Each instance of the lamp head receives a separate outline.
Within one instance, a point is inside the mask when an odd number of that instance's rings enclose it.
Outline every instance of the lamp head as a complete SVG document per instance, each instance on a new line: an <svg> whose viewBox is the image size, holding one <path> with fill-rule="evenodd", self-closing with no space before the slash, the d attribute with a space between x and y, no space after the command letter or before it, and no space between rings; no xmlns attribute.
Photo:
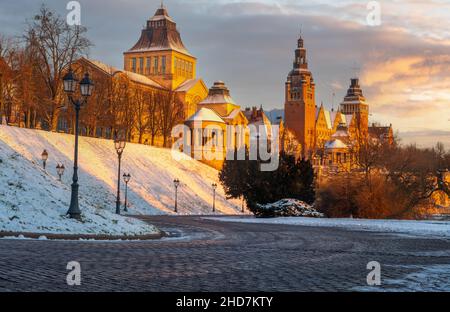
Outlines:
<svg viewBox="0 0 450 312"><path fill-rule="evenodd" d="M82 96L87 97L91 96L94 88L94 84L90 78L88 73L87 72L82 80L81 79L80 86L80 92Z"/></svg>
<svg viewBox="0 0 450 312"><path fill-rule="evenodd" d="M73 94L76 90L76 86L77 80L73 72L72 68L69 68L69 72L64 76L63 81L64 92L65 92L68 94Z"/></svg>

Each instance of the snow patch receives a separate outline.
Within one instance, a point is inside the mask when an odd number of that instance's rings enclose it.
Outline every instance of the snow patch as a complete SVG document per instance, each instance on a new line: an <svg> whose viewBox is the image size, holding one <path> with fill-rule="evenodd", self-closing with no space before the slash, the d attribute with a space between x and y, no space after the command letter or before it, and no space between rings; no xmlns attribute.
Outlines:
<svg viewBox="0 0 450 312"><path fill-rule="evenodd" d="M217 218L207 218L215 220L230 222L256 223L265 224L277 224L294 225L320 227L330 227L343 228L353 230L357 230L388 233L407 234L413 236L421 236L439 238L450 239L450 222L440 221L422 221L400 220L378 220L356 219L313 218L295 217L271 218L273 219L252 218L221 217Z"/></svg>

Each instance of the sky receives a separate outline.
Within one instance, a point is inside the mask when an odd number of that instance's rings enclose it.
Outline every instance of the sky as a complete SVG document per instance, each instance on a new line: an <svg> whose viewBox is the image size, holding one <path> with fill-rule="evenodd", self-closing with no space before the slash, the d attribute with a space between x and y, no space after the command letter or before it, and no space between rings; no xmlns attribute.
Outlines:
<svg viewBox="0 0 450 312"><path fill-rule="evenodd" d="M371 111L370 120L385 125L392 124L404 143L416 142L420 146L433 146L440 140L450 149L450 0L380 0L380 26L369 26L366 17L373 11L367 7L370 1L350 0L163 0L169 14L175 19L186 48L198 58L197 71L209 87L215 80L223 80L228 86L235 101L243 107L262 106L267 110L284 107L284 84L293 62L295 48L300 31L305 41L309 66L316 82L316 102L335 109L343 99L352 77L358 76ZM132 47L139 38L142 27L160 5L160 0L81 0L81 21L88 29L88 36L94 45L90 50L89 57L117 67L123 68L123 52ZM26 20L32 17L43 3L63 15L67 14L66 6L69 1L53 0L24 0L10 1L0 0L0 33L13 36L21 34Z"/></svg>

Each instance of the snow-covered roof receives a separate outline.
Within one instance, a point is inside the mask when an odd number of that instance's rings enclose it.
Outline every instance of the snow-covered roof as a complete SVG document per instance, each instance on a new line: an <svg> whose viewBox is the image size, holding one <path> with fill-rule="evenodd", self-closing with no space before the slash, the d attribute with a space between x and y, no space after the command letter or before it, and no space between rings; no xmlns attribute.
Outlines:
<svg viewBox="0 0 450 312"><path fill-rule="evenodd" d="M155 81L146 76L142 75L132 72L118 69L114 67L95 60L86 59L86 58L79 59L92 65L96 67L107 74L111 76L113 76L116 74L121 73L126 74L129 79L134 82L148 86L150 86L161 89L165 89L164 87Z"/></svg>
<svg viewBox="0 0 450 312"><path fill-rule="evenodd" d="M222 94L216 94L212 95L208 95L201 103L198 104L232 104L237 105L231 97L231 96L226 95Z"/></svg>
<svg viewBox="0 0 450 312"><path fill-rule="evenodd" d="M233 110L228 116L222 118L226 119L230 119L231 120L235 118L241 111L239 108L237 108Z"/></svg>
<svg viewBox="0 0 450 312"><path fill-rule="evenodd" d="M96 60L82 58L80 59L84 61L90 63L106 73L110 75L114 75L114 74L122 72L123 71L119 69L101 62Z"/></svg>
<svg viewBox="0 0 450 312"><path fill-rule="evenodd" d="M216 81L212 87L210 88L208 96L200 103L198 104L230 104L237 105L230 95L230 93L228 89L223 81Z"/></svg>
<svg viewBox="0 0 450 312"><path fill-rule="evenodd" d="M182 92L186 92L188 91L196 85L199 80L200 79L188 79L178 86L179 87L174 90L177 91Z"/></svg>
<svg viewBox="0 0 450 312"><path fill-rule="evenodd" d="M204 108L199 109L195 114L190 117L187 121L208 121L212 122L225 123L223 119L215 112L211 109L202 107Z"/></svg>
<svg viewBox="0 0 450 312"><path fill-rule="evenodd" d="M335 140L327 141L325 144L325 148L328 149L338 149L347 148L348 146L340 140L338 139L333 139Z"/></svg>

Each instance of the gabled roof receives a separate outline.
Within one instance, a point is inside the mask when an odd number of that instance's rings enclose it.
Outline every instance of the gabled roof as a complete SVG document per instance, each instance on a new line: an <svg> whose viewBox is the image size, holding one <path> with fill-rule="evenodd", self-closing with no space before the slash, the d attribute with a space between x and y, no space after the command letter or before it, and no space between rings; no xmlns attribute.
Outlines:
<svg viewBox="0 0 450 312"><path fill-rule="evenodd" d="M135 73L129 71L121 70L98 61L84 58L81 58L78 60L86 64L94 67L98 69L111 77L121 73L126 75L133 82L148 86L154 87L160 89L167 89L155 81L146 76Z"/></svg>
<svg viewBox="0 0 450 312"><path fill-rule="evenodd" d="M186 92L193 88L196 84L200 82L203 83L201 79L188 79L179 85L175 90L177 92ZM206 90L206 85L205 88Z"/></svg>
<svg viewBox="0 0 450 312"><path fill-rule="evenodd" d="M231 120L235 118L235 117L242 111L238 108L234 109L228 116L222 118L226 119L230 119Z"/></svg>
<svg viewBox="0 0 450 312"><path fill-rule="evenodd" d="M321 112L323 111L323 112L327 127L327 129L332 129L333 125L331 121L332 120L331 118L330 111L326 110L322 104L318 110L316 110L316 117L315 122L317 123Z"/></svg>
<svg viewBox="0 0 450 312"><path fill-rule="evenodd" d="M205 121L221 123L225 123L223 119L216 113L211 109L207 108L200 108L195 114L190 117L187 121Z"/></svg>

